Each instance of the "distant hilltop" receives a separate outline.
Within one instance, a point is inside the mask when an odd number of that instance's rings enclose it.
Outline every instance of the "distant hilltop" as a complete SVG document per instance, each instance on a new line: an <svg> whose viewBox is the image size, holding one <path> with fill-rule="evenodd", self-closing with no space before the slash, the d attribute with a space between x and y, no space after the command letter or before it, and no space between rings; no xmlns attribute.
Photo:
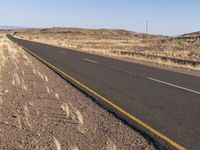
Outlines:
<svg viewBox="0 0 200 150"><path fill-rule="evenodd" d="M42 28L34 28L28 27L30 28L25 27L9 26L0 26L0 30L6 31L7 30L17 32L25 32L34 34L45 33L50 33L59 34L75 35L100 36L118 36L135 37L140 37L142 38L147 36L147 34L145 33L141 33L127 30L123 29L108 29L104 28L92 29L86 28L60 27ZM200 31L196 31L198 32L187 33L175 36L171 36L154 34L148 34L148 37L152 37L169 38L189 38L187 37L196 38L196 37L199 38L200 36ZM18 31L15 31L16 30Z"/></svg>
<svg viewBox="0 0 200 150"><path fill-rule="evenodd" d="M22 29L26 29L24 27L10 26L0 26L0 30L11 30Z"/></svg>
<svg viewBox="0 0 200 150"><path fill-rule="evenodd" d="M195 37L196 36L200 36L200 31L196 32L194 32L181 35L185 37L191 36Z"/></svg>

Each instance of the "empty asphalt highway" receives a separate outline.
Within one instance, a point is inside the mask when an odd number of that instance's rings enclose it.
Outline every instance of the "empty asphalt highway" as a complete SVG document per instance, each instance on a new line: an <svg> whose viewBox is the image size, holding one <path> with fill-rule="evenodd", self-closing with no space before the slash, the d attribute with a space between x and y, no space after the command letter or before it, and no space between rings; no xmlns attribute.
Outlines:
<svg viewBox="0 0 200 150"><path fill-rule="evenodd" d="M9 35L7 36L19 45L23 46L27 50L76 85L82 90L92 96L98 101L116 113L128 118L133 126L153 138L160 149L184 149L196 150L200 149L200 78L188 75L160 69L146 66L134 63L126 62L89 54L79 52L67 49L29 41L15 38Z"/></svg>

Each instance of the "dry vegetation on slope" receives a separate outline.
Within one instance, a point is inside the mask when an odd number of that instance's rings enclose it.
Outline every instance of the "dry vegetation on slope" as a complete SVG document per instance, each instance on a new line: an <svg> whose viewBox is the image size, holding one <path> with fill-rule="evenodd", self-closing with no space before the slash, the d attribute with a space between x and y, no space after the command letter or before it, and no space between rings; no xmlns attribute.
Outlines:
<svg viewBox="0 0 200 150"><path fill-rule="evenodd" d="M174 63L170 61L162 60L156 57L146 57L140 54L160 56L187 60L200 61L200 34L196 33L192 35L187 35L175 37L171 37L155 35L150 35L146 36L145 34L137 33L124 30L104 29L91 30L91 29L64 28L51 28L49 29L36 29L22 30L18 30L16 35L28 39L64 47L96 54L109 56L118 58L122 59L135 60L139 60L161 64L168 65L176 67L196 70L200 70L200 68L197 64L197 66L186 65ZM138 52L139 54L134 54Z"/></svg>
<svg viewBox="0 0 200 150"><path fill-rule="evenodd" d="M150 142L145 139L137 132L125 125L119 120L93 102L87 97L78 91L48 68L37 60L18 47L14 46L5 36L0 36L0 149L20 149L18 150L26 149L37 150L35 149L46 150L52 149L63 150L92 150L96 149L107 150L115 150L119 149L128 150L133 149L138 150L143 149L148 150L155 149Z"/></svg>

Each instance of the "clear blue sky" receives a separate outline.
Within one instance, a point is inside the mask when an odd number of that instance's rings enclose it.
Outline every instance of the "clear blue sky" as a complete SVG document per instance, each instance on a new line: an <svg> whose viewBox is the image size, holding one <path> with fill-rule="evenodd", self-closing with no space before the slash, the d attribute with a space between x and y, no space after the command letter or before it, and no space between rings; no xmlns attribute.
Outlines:
<svg viewBox="0 0 200 150"><path fill-rule="evenodd" d="M93 28L94 26L97 28L121 28L131 30L138 32L145 32L145 20L149 19L149 32L155 34L165 34L172 35L181 34L186 32L199 31L200 29L200 0L0 0L0 25L4 25L26 27L53 27L57 26L68 27L76 27Z"/></svg>

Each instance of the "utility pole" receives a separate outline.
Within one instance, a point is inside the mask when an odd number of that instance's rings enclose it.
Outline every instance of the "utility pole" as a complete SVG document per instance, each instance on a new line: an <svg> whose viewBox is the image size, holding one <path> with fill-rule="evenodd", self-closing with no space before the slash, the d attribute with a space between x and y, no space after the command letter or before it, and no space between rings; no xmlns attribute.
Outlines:
<svg viewBox="0 0 200 150"><path fill-rule="evenodd" d="M148 35L149 25L149 21L147 19L146 21L146 35Z"/></svg>

